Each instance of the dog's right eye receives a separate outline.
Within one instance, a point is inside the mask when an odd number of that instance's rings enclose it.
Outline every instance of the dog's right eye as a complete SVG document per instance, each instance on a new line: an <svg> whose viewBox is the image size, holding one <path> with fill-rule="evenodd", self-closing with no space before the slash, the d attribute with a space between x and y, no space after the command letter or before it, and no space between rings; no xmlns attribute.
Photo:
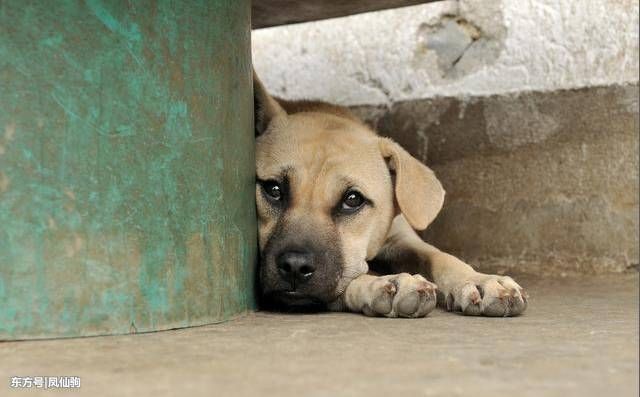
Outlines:
<svg viewBox="0 0 640 397"><path fill-rule="evenodd" d="M282 199L282 189L279 183L275 181L262 181L262 187L268 198L278 201Z"/></svg>
<svg viewBox="0 0 640 397"><path fill-rule="evenodd" d="M357 212L364 206L367 201L362 194L354 190L350 190L345 193L339 208L340 213L345 214L353 214Z"/></svg>

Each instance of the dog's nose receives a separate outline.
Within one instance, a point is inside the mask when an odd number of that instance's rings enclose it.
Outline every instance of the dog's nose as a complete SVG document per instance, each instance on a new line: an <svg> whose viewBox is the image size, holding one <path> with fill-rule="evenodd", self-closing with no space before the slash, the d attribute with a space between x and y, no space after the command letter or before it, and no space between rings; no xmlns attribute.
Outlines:
<svg viewBox="0 0 640 397"><path fill-rule="evenodd" d="M276 264L279 274L285 279L292 282L295 286L295 282L304 283L310 279L316 269L312 262L312 258L311 254L307 253L291 251L287 251L279 255L276 259Z"/></svg>

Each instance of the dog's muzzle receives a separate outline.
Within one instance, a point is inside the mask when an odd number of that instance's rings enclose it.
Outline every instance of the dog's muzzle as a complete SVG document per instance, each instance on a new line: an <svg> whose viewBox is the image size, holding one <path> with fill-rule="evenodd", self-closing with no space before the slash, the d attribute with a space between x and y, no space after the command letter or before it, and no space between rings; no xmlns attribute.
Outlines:
<svg viewBox="0 0 640 397"><path fill-rule="evenodd" d="M268 243L262 255L260 274L260 284L263 297L276 306L312 306L326 304L335 299L336 288L342 273L342 255L338 248L322 241L288 235L281 239L277 235Z"/></svg>

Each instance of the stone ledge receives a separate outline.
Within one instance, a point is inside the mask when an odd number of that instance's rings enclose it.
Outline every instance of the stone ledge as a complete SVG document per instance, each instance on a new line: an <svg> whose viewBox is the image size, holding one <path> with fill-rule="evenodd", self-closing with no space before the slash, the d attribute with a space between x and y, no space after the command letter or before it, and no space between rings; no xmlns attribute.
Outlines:
<svg viewBox="0 0 640 397"><path fill-rule="evenodd" d="M252 28L255 29L295 23L314 21L351 15L361 13L425 3L435 0L352 0L348 1L334 0L306 0L302 1L290 0L253 0L252 5Z"/></svg>

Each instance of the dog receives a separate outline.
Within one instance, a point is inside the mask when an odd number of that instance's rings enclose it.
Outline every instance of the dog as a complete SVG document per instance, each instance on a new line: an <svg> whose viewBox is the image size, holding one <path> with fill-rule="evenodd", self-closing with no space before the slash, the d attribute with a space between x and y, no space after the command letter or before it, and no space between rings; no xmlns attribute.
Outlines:
<svg viewBox="0 0 640 397"><path fill-rule="evenodd" d="M479 273L459 259L423 241L416 232L427 228L442 208L445 192L433 171L416 159L391 139L379 136L346 108L317 101L287 101L270 96L254 72L254 92L256 147L256 199L260 260L258 273L260 293L265 304L280 308L315 308L323 310L356 312L369 316L402 317L414 318L426 316L439 304L447 309L468 315L513 316L523 313L527 306L527 294L511 277Z"/></svg>

